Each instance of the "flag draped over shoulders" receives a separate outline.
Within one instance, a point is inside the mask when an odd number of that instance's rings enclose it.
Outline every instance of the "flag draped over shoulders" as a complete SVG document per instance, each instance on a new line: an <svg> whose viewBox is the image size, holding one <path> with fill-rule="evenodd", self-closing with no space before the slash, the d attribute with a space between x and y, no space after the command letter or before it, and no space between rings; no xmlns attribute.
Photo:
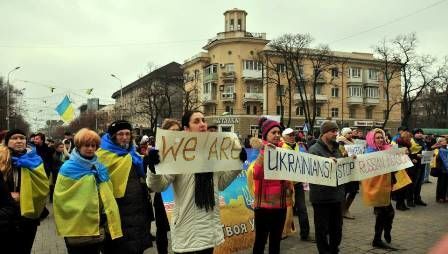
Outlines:
<svg viewBox="0 0 448 254"><path fill-rule="evenodd" d="M14 166L20 168L21 172L20 193L20 207L21 215L27 218L38 219L45 206L46 199L49 192L49 183L41 157L37 154L34 149L20 156L13 156L12 159Z"/></svg>
<svg viewBox="0 0 448 254"><path fill-rule="evenodd" d="M53 201L55 221L58 234L65 237L88 236L96 236L100 234L100 219L101 207L106 215L108 230L112 239L114 239L122 236L121 224L119 212L112 190L112 184L109 177L107 168L97 160L96 156L90 160L81 157L76 149L72 152L69 160L64 163L59 172L55 188Z"/></svg>
<svg viewBox="0 0 448 254"><path fill-rule="evenodd" d="M109 172L109 173L113 187L113 191L115 198L121 198L125 195L129 174L133 165L137 172L138 176L145 177L145 171L143 165L143 160L142 156L137 153L134 145L131 145L129 149L123 148L113 142L109 134L104 134L101 140L101 144L100 148L97 152L98 160L105 165Z"/></svg>

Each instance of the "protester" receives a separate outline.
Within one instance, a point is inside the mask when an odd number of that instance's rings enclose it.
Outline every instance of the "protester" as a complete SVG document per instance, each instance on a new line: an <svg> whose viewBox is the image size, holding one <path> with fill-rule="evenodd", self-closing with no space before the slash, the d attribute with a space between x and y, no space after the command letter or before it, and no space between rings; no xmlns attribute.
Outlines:
<svg viewBox="0 0 448 254"><path fill-rule="evenodd" d="M299 183L294 183L294 210L298 217L300 229L300 236L301 240L305 241L309 239L309 233L310 229L308 216L306 204L305 199L304 187L302 182L297 182ZM295 142L295 137L293 129L287 128L282 132L282 136L284 140L282 147L283 148L288 150L292 150L298 152L306 152L307 150L305 146L302 142L298 143ZM291 225L291 222L288 222L289 215L291 207L288 207L287 218L285 223L285 227L287 226L286 224ZM295 213L292 210L293 215ZM284 229L284 235L285 233L285 228ZM303 135L301 138L303 139Z"/></svg>
<svg viewBox="0 0 448 254"><path fill-rule="evenodd" d="M412 187L412 184L400 189L393 192L393 196L395 196L396 204L396 209L400 211L405 211L410 209L406 204L405 200L407 199L408 193ZM392 144L396 144L399 148L404 148L408 154L411 160L410 153L412 134L407 130L405 129L400 132L399 137L394 140L396 141L392 141ZM412 175L413 167L405 169L405 171L408 175Z"/></svg>
<svg viewBox="0 0 448 254"><path fill-rule="evenodd" d="M433 134L429 133L425 136L424 140L427 151L431 151L435 149L433 148L436 144L436 140ZM424 164L424 168L425 172L423 180L423 183L431 183L429 179L431 168L429 162L428 164Z"/></svg>
<svg viewBox="0 0 448 254"><path fill-rule="evenodd" d="M49 176L51 172L51 167L53 163L52 160L53 149L48 146L46 142L46 138L44 134L42 133L36 133L34 137L33 142L35 146L38 155L42 158L47 176Z"/></svg>
<svg viewBox="0 0 448 254"><path fill-rule="evenodd" d="M391 204L392 176L391 172L383 175L376 176L362 181L363 191L363 198L366 205L374 207L374 213L376 217L374 238L371 245L374 247L391 250L397 250L382 241L382 236L384 231L384 237L387 243L391 243L391 231L395 212ZM392 147L385 142L386 137L383 130L376 128L369 132L366 137L367 146L366 153L388 150Z"/></svg>
<svg viewBox="0 0 448 254"><path fill-rule="evenodd" d="M422 206L426 206L427 204L421 200L421 187L423 183L423 179L425 174L425 165L421 163L422 155L422 151L426 150L426 145L423 138L423 129L417 128L412 131L414 136L411 140L411 149L410 147L411 154L410 156L413 161L414 165L411 172L410 176L413 184L412 188L409 188L408 197L408 206L412 207L416 205Z"/></svg>
<svg viewBox="0 0 448 254"><path fill-rule="evenodd" d="M64 134L64 140L68 140L66 141L70 143L70 145L68 151L68 153L71 153L75 146L74 147L74 142L72 133L68 131L67 130ZM65 145L65 142L64 143Z"/></svg>
<svg viewBox="0 0 448 254"><path fill-rule="evenodd" d="M314 214L315 234L316 242L319 253L338 253L342 237L342 225L343 223L341 206L345 199L344 197L345 193L344 186L340 185L335 187L320 185L310 184L310 202L313 204ZM314 145L309 148L309 153L335 160L342 157L336 140L338 128L337 124L331 121L324 121L320 127L321 136Z"/></svg>
<svg viewBox="0 0 448 254"><path fill-rule="evenodd" d="M397 129L398 133L393 137L392 138L392 142L396 142L397 139L400 138L402 133L405 132L409 132L409 131L408 127L404 126L401 126Z"/></svg>
<svg viewBox="0 0 448 254"><path fill-rule="evenodd" d="M9 130L4 139L4 146L0 146L0 168L2 180L1 196L9 195L14 201L14 207L11 207L11 198L6 198L5 202L10 206L5 208L7 214L1 216L3 225L0 228L3 236L1 250L2 253L29 253L31 252L39 221L40 216L45 207L45 203L49 190L48 181L42 161L41 157L33 150L26 147L26 135L21 129Z"/></svg>
<svg viewBox="0 0 448 254"><path fill-rule="evenodd" d="M72 145L70 141L71 140L65 139L61 142L64 144L64 148L63 152L64 156L64 160L68 160L70 156L70 154L73 149L72 150ZM73 146L74 148L74 145Z"/></svg>
<svg viewBox="0 0 448 254"><path fill-rule="evenodd" d="M447 141L445 137L438 137L436 144L437 149L434 149L434 155L433 160L431 163L431 176L437 177L436 198L436 202L443 203L447 202L448 182L448 171L439 153L440 149L447 149Z"/></svg>
<svg viewBox="0 0 448 254"><path fill-rule="evenodd" d="M66 156L64 154L64 150L65 148L63 143L61 142L55 142L53 155L52 156L51 175L49 185L50 183L50 202L54 201L53 200L53 197L54 189L59 171L62 165L66 160Z"/></svg>
<svg viewBox="0 0 448 254"><path fill-rule="evenodd" d="M159 162L159 156L157 150L153 150L149 155L153 163L148 167L149 169L147 180L148 185L153 191L162 192L172 183L174 195L174 204L171 222L171 234L172 248L175 253L213 253L214 247L224 242L224 236L220 219L219 196L218 192L223 190L237 177L241 170L188 174L165 175L155 174L154 165ZM182 126L185 132L207 132L207 125L203 113L196 111L187 111L182 118ZM240 159L244 162L247 158L246 152L243 148L240 154Z"/></svg>
<svg viewBox="0 0 448 254"><path fill-rule="evenodd" d="M70 159L61 167L56 184L54 196L54 213L56 226L58 234L64 237L65 243L69 254L100 253L105 239L106 232L112 240L123 236L121 228L120 216L117 204L114 198L112 186L107 169L104 165L99 162L95 152L99 147L100 137L94 131L84 128L77 132L74 138L74 144L75 148L72 152Z"/></svg>
<svg viewBox="0 0 448 254"><path fill-rule="evenodd" d="M343 217L349 219L355 219L355 217L351 214L349 210L351 205L353 202L359 189L359 183L358 181L354 181L345 184L345 201L342 208L343 212ZM352 130L349 128L343 128L341 131L340 135L338 136L336 140L339 144L339 148L341 153L344 157L348 157L347 151L346 153L344 145L354 145L353 134Z"/></svg>
<svg viewBox="0 0 448 254"><path fill-rule="evenodd" d="M260 151L259 155L253 165L254 204L255 236L255 241L253 249L253 253L263 253L268 238L269 236L269 253L280 253L280 243L287 213L287 207L292 207L293 184L289 181L277 180L268 180L264 179L264 154L266 146L275 147L280 147L281 126L278 122L262 117L259 123L264 147ZM294 144L294 134L292 131L292 141Z"/></svg>
<svg viewBox="0 0 448 254"><path fill-rule="evenodd" d="M168 239L167 235L170 230L169 222L167 216L166 212L161 193L159 192L155 192L153 205L154 207L156 227L156 240L157 252L160 254L164 254L168 253ZM165 119L162 125L162 129L174 131L181 131L181 124L177 120L171 119Z"/></svg>
<svg viewBox="0 0 448 254"><path fill-rule="evenodd" d="M132 138L132 126L128 121L122 120L118 120L109 125L107 132L102 138L100 148L97 152L98 160L108 168L110 177L113 187L113 191L119 208L123 233L123 237L114 240L107 237L104 248L104 253L143 253L145 249L151 247L152 243L150 235L150 227L153 216L153 212L150 205L150 200L147 187L145 183L145 172L142 156L137 153Z"/></svg>
<svg viewBox="0 0 448 254"><path fill-rule="evenodd" d="M148 149L149 137L146 135L144 135L141 139L139 143L138 152L139 154L144 156L145 155L147 154Z"/></svg>

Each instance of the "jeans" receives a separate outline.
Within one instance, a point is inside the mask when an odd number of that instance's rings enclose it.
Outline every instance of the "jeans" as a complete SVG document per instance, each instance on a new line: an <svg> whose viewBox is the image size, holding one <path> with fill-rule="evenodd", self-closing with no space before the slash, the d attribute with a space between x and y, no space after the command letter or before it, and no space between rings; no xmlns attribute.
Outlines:
<svg viewBox="0 0 448 254"><path fill-rule="evenodd" d="M301 238L305 239L308 238L310 229L309 221L308 217L306 204L305 199L305 194L302 183L298 183L294 185L295 193L295 202L294 209L298 217L300 229L300 234Z"/></svg>
<svg viewBox="0 0 448 254"><path fill-rule="evenodd" d="M328 253L335 254L339 253L339 246L341 242L342 236L342 228L343 222L342 215L341 202L331 203L313 204L314 212L315 236L316 240L317 248L320 254L326 254Z"/></svg>

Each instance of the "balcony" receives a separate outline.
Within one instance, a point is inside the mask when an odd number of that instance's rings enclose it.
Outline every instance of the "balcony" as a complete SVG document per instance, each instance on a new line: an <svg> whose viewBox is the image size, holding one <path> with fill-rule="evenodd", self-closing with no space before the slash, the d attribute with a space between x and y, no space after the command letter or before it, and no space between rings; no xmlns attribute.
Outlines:
<svg viewBox="0 0 448 254"><path fill-rule="evenodd" d="M233 71L226 71L228 72L223 72L221 78L222 78L224 82L234 82L236 78L235 72Z"/></svg>
<svg viewBox="0 0 448 254"><path fill-rule="evenodd" d="M234 93L223 92L221 95L221 101L226 102L234 102L236 97L236 94Z"/></svg>
<svg viewBox="0 0 448 254"><path fill-rule="evenodd" d="M379 98L375 98L367 97L365 99L364 97L364 102L367 106L371 106L378 105L379 103Z"/></svg>
<svg viewBox="0 0 448 254"><path fill-rule="evenodd" d="M242 78L246 81L248 81L253 80L258 81L262 79L262 71L260 70L243 70L242 74Z"/></svg>
<svg viewBox="0 0 448 254"><path fill-rule="evenodd" d="M362 105L364 101L363 98L364 97L360 97L350 96L352 97L347 97L347 104L352 105Z"/></svg>
<svg viewBox="0 0 448 254"><path fill-rule="evenodd" d="M218 79L218 77L217 73L213 73L209 74L204 74L204 82L215 81L219 80Z"/></svg>
<svg viewBox="0 0 448 254"><path fill-rule="evenodd" d="M263 100L263 93L246 93L245 92L243 101L244 103L247 102L262 102Z"/></svg>
<svg viewBox="0 0 448 254"><path fill-rule="evenodd" d="M208 94L202 94L202 102L204 105L211 104L216 104L216 94L206 93Z"/></svg>
<svg viewBox="0 0 448 254"><path fill-rule="evenodd" d="M328 96L323 94L316 94L315 97L316 97L316 101L317 103L321 102L325 102L328 101ZM313 96L310 97L313 98Z"/></svg>

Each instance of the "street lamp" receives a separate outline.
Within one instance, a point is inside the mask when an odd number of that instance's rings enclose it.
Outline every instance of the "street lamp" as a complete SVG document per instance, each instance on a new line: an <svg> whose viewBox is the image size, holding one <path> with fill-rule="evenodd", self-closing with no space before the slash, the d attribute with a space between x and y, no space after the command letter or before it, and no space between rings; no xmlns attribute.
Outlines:
<svg viewBox="0 0 448 254"><path fill-rule="evenodd" d="M121 79L119 79L116 75L112 74L111 74L112 77L118 80L119 80L120 84L120 101L121 99L120 106L120 119L123 120L123 94L122 83Z"/></svg>
<svg viewBox="0 0 448 254"><path fill-rule="evenodd" d="M6 95L7 99L6 106L6 114L7 128L9 131L10 127L10 116L9 107L10 93L9 89L10 85L10 74L15 71L21 68L19 65L18 67L16 67L10 71L8 72L7 79L7 84Z"/></svg>

